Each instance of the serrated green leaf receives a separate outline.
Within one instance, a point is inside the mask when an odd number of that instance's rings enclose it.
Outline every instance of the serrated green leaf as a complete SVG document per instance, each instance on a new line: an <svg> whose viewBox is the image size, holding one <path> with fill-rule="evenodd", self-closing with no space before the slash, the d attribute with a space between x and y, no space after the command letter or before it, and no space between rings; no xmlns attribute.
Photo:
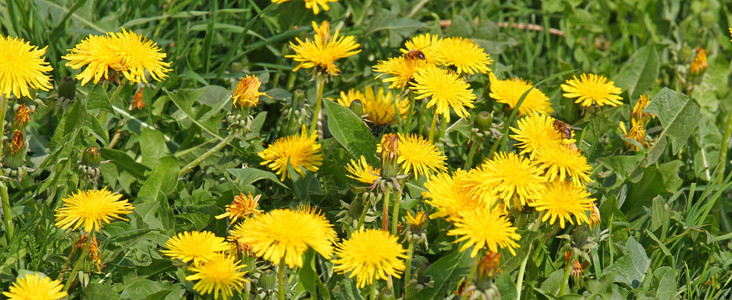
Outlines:
<svg viewBox="0 0 732 300"><path fill-rule="evenodd" d="M124 152L114 149L104 148L99 149L103 160L108 160L115 165L121 170L125 170L134 176L139 180L145 180L144 172L151 170L149 168L143 165L138 163Z"/></svg>
<svg viewBox="0 0 732 300"><path fill-rule="evenodd" d="M155 166L145 182L140 189L138 194L138 198L157 199L158 192L162 192L165 194L172 192L178 181L177 178L180 167L178 160L173 156L167 156L159 159L158 163Z"/></svg>
<svg viewBox="0 0 732 300"><path fill-rule="evenodd" d="M626 242L625 246L629 253L619 259L603 271L602 276L611 276L617 282L623 283L633 288L639 287L643 280L650 266L650 260L646 254L643 246L636 241L633 237L629 237Z"/></svg>
<svg viewBox="0 0 732 300"><path fill-rule="evenodd" d="M323 100L328 114L328 129L336 140L340 144L356 159L363 155L371 166L379 164L375 157L376 147L376 140L362 120L349 109L341 105L329 100Z"/></svg>
<svg viewBox="0 0 732 300"><path fill-rule="evenodd" d="M262 179L267 179L283 187L288 188L285 184L281 182L275 174L271 172L249 167L238 169L227 169L228 172L239 179L241 184L245 186Z"/></svg>
<svg viewBox="0 0 732 300"><path fill-rule="evenodd" d="M115 113L107 93L103 88L102 85L95 85L92 89L87 96L87 109L90 111L102 111L110 113Z"/></svg>
<svg viewBox="0 0 732 300"><path fill-rule="evenodd" d="M457 282L461 277L466 276L469 272L473 259L470 258L470 251L455 251L452 253L441 257L425 271L425 276L431 277L435 284L433 287L428 287L422 290L416 295L414 299L438 299L443 298L447 290L457 286Z"/></svg>
<svg viewBox="0 0 732 300"><path fill-rule="evenodd" d="M699 106L693 101L685 95L667 88L663 88L657 95L653 97L645 112L655 115L659 120L664 128L660 135L656 138L656 142L651 148L648 153L648 160L646 164L649 165L657 161L665 149L665 139L668 138L671 142L673 154L677 154L681 148L686 144L687 140L698 124L701 113Z"/></svg>
<svg viewBox="0 0 732 300"><path fill-rule="evenodd" d="M170 154L168 150L164 136L162 132L148 128L143 128L139 138L139 142L142 159L142 164L148 167L153 167L157 164L159 159L164 156Z"/></svg>
<svg viewBox="0 0 732 300"><path fill-rule="evenodd" d="M659 56L654 46L648 45L635 51L633 55L616 76L615 82L623 91L627 91L631 101L636 101L642 93L648 93L655 83L655 81L659 74L660 69Z"/></svg>

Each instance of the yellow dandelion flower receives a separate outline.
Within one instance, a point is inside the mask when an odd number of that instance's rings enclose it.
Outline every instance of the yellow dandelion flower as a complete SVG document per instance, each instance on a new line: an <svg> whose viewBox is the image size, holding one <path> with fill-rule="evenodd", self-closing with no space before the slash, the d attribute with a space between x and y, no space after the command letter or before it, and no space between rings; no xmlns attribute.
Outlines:
<svg viewBox="0 0 732 300"><path fill-rule="evenodd" d="M24 137L24 133L20 130L14 130L10 145L9 146L10 151L13 155L19 152L24 148L25 144Z"/></svg>
<svg viewBox="0 0 732 300"><path fill-rule="evenodd" d="M589 222L591 228L595 228L600 224L601 220L601 218L599 210L597 206L593 203L593 204L590 211Z"/></svg>
<svg viewBox="0 0 732 300"><path fill-rule="evenodd" d="M532 87L531 83L518 78L503 80L498 80L495 75L490 73L490 96L498 102L506 104L512 109L514 109L524 93ZM537 88L533 88L527 95L519 108L519 114L524 115L532 113L539 113L548 114L553 112L549 98Z"/></svg>
<svg viewBox="0 0 732 300"><path fill-rule="evenodd" d="M346 58L361 52L357 49L360 45L356 43L353 36L343 36L339 37L339 32L337 29L335 33L330 39L326 41L320 35L316 35L313 41L306 39L305 42L296 37L297 45L290 42L290 46L296 53L292 55L287 55L284 57L291 58L300 64L292 71L296 71L302 68L316 68L318 72L325 72L331 75L336 75L340 72L338 68L335 64L335 61L341 58Z"/></svg>
<svg viewBox="0 0 732 300"><path fill-rule="evenodd" d="M261 198L261 194L253 197L251 193L246 196L242 193L236 196L235 196L231 205L226 205L226 213L216 216L216 219L222 219L227 217L231 218L231 222L234 223L238 218L244 219L248 217L253 214L261 213L261 210L257 209L259 199Z"/></svg>
<svg viewBox="0 0 732 300"><path fill-rule="evenodd" d="M3 295L7 297L10 300L24 300L28 299L45 300L61 299L67 296L67 292L63 291L63 284L58 280L52 280L48 277L37 274L26 274L23 278L19 278L10 286L9 291L3 292Z"/></svg>
<svg viewBox="0 0 732 300"><path fill-rule="evenodd" d="M328 3L331 2L336 2L339 0L304 0L305 5L307 9L312 9L314 14L318 15L321 9L325 11L329 11L330 8ZM279 4L290 1L291 0L272 0L272 3Z"/></svg>
<svg viewBox="0 0 732 300"><path fill-rule="evenodd" d="M504 204L509 208L515 206L520 209L525 205L539 198L544 191L546 179L541 175L542 169L533 162L514 153L509 153L501 152L492 159L486 161L478 168L471 172L468 180L472 183L472 189L470 194L480 198L487 202L496 197L503 199Z"/></svg>
<svg viewBox="0 0 732 300"><path fill-rule="evenodd" d="M20 104L17 109L14 118L14 126L17 128L21 128L25 126L30 120L30 113L32 113L31 109L25 104Z"/></svg>
<svg viewBox="0 0 732 300"><path fill-rule="evenodd" d="M373 68L374 72L381 73L376 77L378 78L384 75L390 75L381 81L385 83L390 83L389 89L402 89L406 87L409 82L413 80L417 71L424 67L432 65L427 60L415 59L408 59L402 56L387 59L386 61L379 61Z"/></svg>
<svg viewBox="0 0 732 300"><path fill-rule="evenodd" d="M400 119L405 119L409 110L409 99L397 99L391 92L385 91L381 86L375 95L373 88L369 86L365 88L365 93L351 89L347 93L341 92L340 97L337 102L346 107L350 107L351 103L356 100L361 101L363 108L363 112L366 118L376 125L383 125L395 123L397 122L394 103L396 100L396 106L399 111Z"/></svg>
<svg viewBox="0 0 732 300"><path fill-rule="evenodd" d="M472 75L476 73L486 74L490 72L489 66L493 62L485 51L472 40L460 37L451 37L440 40L436 48L437 59L441 65L450 66L454 66L459 74L468 74Z"/></svg>
<svg viewBox="0 0 732 300"><path fill-rule="evenodd" d="M558 181L563 181L571 179L575 185L582 186L592 181L589 177L591 168L585 156L577 150L568 149L559 144L553 147L546 147L540 150L535 158L545 172L545 176L549 182Z"/></svg>
<svg viewBox="0 0 732 300"><path fill-rule="evenodd" d="M247 266L236 261L234 257L221 254L216 254L209 260L201 264L191 266L187 269L195 274L189 275L184 279L191 281L199 280L192 288L203 295L209 294L213 293L216 300L220 293L224 300L233 296L233 290L241 292L245 282L250 282L242 277L248 272L241 270Z"/></svg>
<svg viewBox="0 0 732 300"><path fill-rule="evenodd" d="M433 35L426 33L415 37L404 43L405 48L400 49L402 54L408 57L411 50L411 53L419 53L417 51L421 52L424 57L424 61L428 64L435 64L437 60L438 45L439 39L437 35Z"/></svg>
<svg viewBox="0 0 732 300"><path fill-rule="evenodd" d="M313 208L302 208L297 211L289 209L277 209L265 214L261 214L255 217L244 220L237 228L236 232L241 234L239 240L252 246L253 252L258 256L275 264L280 264L281 260L290 267L302 267L303 263L302 256L308 248L312 248L326 259L330 260L333 252L333 244L336 238L336 234L328 220Z"/></svg>
<svg viewBox="0 0 732 300"><path fill-rule="evenodd" d="M428 108L435 106L435 114L442 114L448 123L450 119L450 107L454 110L459 117L464 118L469 116L469 112L464 108L474 108L473 101L477 98L470 88L469 84L455 73L447 71L437 67L433 66L421 69L415 74L415 81L410 88L414 90L417 94L416 99L423 99L429 97Z"/></svg>
<svg viewBox="0 0 732 300"><path fill-rule="evenodd" d="M632 118L641 121L645 125L649 119L656 117L651 114L644 112L644 109L650 104L650 99L648 95L641 95L636 103L633 108L631 115Z"/></svg>
<svg viewBox="0 0 732 300"><path fill-rule="evenodd" d="M538 151L546 147L553 147L562 141L562 136L554 127L554 119L548 115L542 114L530 114L517 121L517 127L510 128L513 133L510 137L518 142L517 145L522 150L519 154L529 154L532 160Z"/></svg>
<svg viewBox="0 0 732 300"><path fill-rule="evenodd" d="M642 123L638 122L634 119L631 120L632 125L631 129L627 130L624 122L619 122L619 127L625 136L625 137L636 141L642 145L646 144L645 138L646 136L646 131ZM624 145L626 149L631 149L635 151L640 151L639 147L629 142L625 141Z"/></svg>
<svg viewBox="0 0 732 300"><path fill-rule="evenodd" d="M350 239L346 240L338 246L336 253L337 259L333 259L334 265L334 270L341 274L350 273L349 278L356 277L357 285L360 288L371 284L375 280L387 279L391 276L399 278L401 273L405 268L406 251L398 242L398 238L385 231L373 229L368 229L355 232Z"/></svg>
<svg viewBox="0 0 732 300"><path fill-rule="evenodd" d="M167 67L171 66L169 62L162 61L167 55L161 52L161 48L157 44L143 36L137 34L131 31L128 31L122 28L122 32L112 33L111 36L115 41L116 49L122 60L124 67L121 71L125 78L134 83L147 82L145 75L146 71L155 81L160 81L168 77L166 73L172 71Z"/></svg>
<svg viewBox="0 0 732 300"><path fill-rule="evenodd" d="M462 211L471 209L480 206L490 206L494 199L490 199L486 202L478 197L473 197L469 196L471 186L468 184L469 174L466 170L458 169L451 175L447 173L440 173L430 178L424 185L426 191L422 195L426 203L436 208L438 211L429 216L433 218L441 217L451 221L458 219Z"/></svg>
<svg viewBox="0 0 732 300"><path fill-rule="evenodd" d="M213 258L219 252L223 252L229 249L228 245L223 238L215 236L215 234L209 231L194 231L190 232L186 231L178 234L178 235L168 240L165 246L168 250L162 250L163 253L173 259L177 259L186 262L192 261L197 265L208 260Z"/></svg>
<svg viewBox="0 0 732 300"><path fill-rule="evenodd" d="M325 42L329 41L331 37L330 32L330 23L327 21L323 21L320 26L314 21L313 20L312 25L312 26L315 32L315 34L314 38L317 40L321 40Z"/></svg>
<svg viewBox="0 0 732 300"><path fill-rule="evenodd" d="M457 236L461 236L454 242L458 243L463 241L467 241L460 249L461 252L473 246L471 257L475 257L482 249L486 248L490 251L494 252L498 252L499 248L508 248L512 255L516 255L514 248L520 247L516 242L522 237L516 232L517 228L513 227L510 221L504 216L489 207L479 206L474 209L462 211L460 218L454 222L455 228L449 231L446 235Z"/></svg>
<svg viewBox="0 0 732 300"><path fill-rule="evenodd" d="M614 107L622 104L621 89L615 86L614 82L610 81L604 76L593 74L581 74L580 79L574 76L574 79L568 80L560 86L564 92L563 96L567 98L578 98L574 101L585 107L596 105L600 106L609 105Z"/></svg>
<svg viewBox="0 0 732 300"><path fill-rule="evenodd" d="M425 212L424 211L420 211L418 212L414 215L412 215L410 211L407 211L405 218L407 225L409 225L411 231L416 231L424 229L427 221L427 217Z"/></svg>
<svg viewBox="0 0 732 300"><path fill-rule="evenodd" d="M591 211L594 204L594 199L588 197L591 195L582 187L565 181L563 182L555 182L547 184L547 188L541 198L530 204L539 212L546 211L541 221L543 222L550 218L549 223L553 225L557 219L559 219L560 227L565 228L565 220L574 225L572 218L573 215L578 224L589 223L586 211Z"/></svg>
<svg viewBox="0 0 732 300"><path fill-rule="evenodd" d="M120 72L125 68L123 61L118 52L116 40L109 36L98 36L90 35L78 44L74 48L69 50L69 53L61 58L69 61L65 65L74 69L78 69L85 67L83 71L76 75L76 79L82 80L82 86L93 79L94 85L101 80L107 80L112 78L109 70Z"/></svg>
<svg viewBox="0 0 732 300"><path fill-rule="evenodd" d="M78 191L74 194L63 199L63 207L56 209L56 226L62 229L67 229L73 226L72 231L83 225L83 229L87 232L101 229L104 223L110 223L112 219L127 220L119 215L130 214L134 208L127 200L119 200L123 195L111 192L105 188L102 190L96 190Z"/></svg>
<svg viewBox="0 0 732 300"><path fill-rule="evenodd" d="M366 184L373 184L379 177L380 172L381 172L380 168L375 168L369 165L363 155L357 160L352 159L349 164L346 165L346 170L349 172L346 176L353 179Z"/></svg>
<svg viewBox="0 0 732 300"><path fill-rule="evenodd" d="M247 109L254 107L258 105L260 96L267 96L266 93L260 92L259 91L261 84L257 77L251 75L247 75L241 79L235 88L232 94L232 98L234 107L241 107Z"/></svg>
<svg viewBox="0 0 732 300"><path fill-rule="evenodd" d="M37 89L47 91L52 88L50 77L46 74L54 69L45 61L43 57L46 51L47 47L40 49L36 46L31 46L29 42L24 41L23 39L11 37L4 37L0 34L0 49L2 49L0 56L0 95L7 98L14 94L16 98L25 97L32 97L31 93L29 88Z"/></svg>
<svg viewBox="0 0 732 300"><path fill-rule="evenodd" d="M696 54L692 61L690 65L690 72L692 75L696 75L701 73L705 70L706 70L708 65L707 62L707 51L701 47L697 47L696 50Z"/></svg>
<svg viewBox="0 0 732 300"><path fill-rule="evenodd" d="M404 174L411 173L418 177L423 174L429 179L431 171L442 171L446 170L446 158L434 144L415 134L404 135L399 134L398 162Z"/></svg>
<svg viewBox="0 0 732 300"><path fill-rule="evenodd" d="M304 125L301 130L300 136L292 136L280 138L263 151L257 154L264 160L260 165L266 165L284 180L285 177L290 178L290 176L287 172L287 167L288 161L295 171L304 176L304 172L299 167L303 167L312 172L316 172L322 164L322 160L321 145L316 142L317 135L315 131L309 136Z"/></svg>

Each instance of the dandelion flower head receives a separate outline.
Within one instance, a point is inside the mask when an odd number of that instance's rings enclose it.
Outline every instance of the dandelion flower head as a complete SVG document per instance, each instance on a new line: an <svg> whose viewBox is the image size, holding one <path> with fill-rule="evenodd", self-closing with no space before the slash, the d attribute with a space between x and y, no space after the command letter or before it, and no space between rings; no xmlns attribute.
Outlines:
<svg viewBox="0 0 732 300"><path fill-rule="evenodd" d="M288 161L295 171L304 176L304 172L299 167L303 167L312 172L316 172L322 164L323 157L321 151L321 145L316 142L317 134L314 132L309 136L304 125L299 136L282 137L278 139L268 147L257 154L264 160L260 165L266 165L284 180L285 177L290 178L290 174L287 173L287 167Z"/></svg>
<svg viewBox="0 0 732 300"><path fill-rule="evenodd" d="M46 52L47 47L40 49L36 46L31 46L30 43L18 38L0 36L0 73L0 96L7 98L14 94L16 98L25 97L32 97L30 88L47 91L52 88L49 75L46 74L54 69L45 61L43 57Z"/></svg>
<svg viewBox="0 0 732 300"><path fill-rule="evenodd" d="M323 11L329 11L330 8L328 3L331 2L336 2L339 0L304 0L305 6L308 9L312 9L313 13L317 15L321 10L321 6ZM272 3L279 4L290 1L291 0L272 0Z"/></svg>
<svg viewBox="0 0 732 300"><path fill-rule="evenodd" d="M548 182L570 180L576 185L583 186L592 181L589 176L591 168L585 156L577 150L568 149L560 144L550 147L545 147L537 154L535 159L544 171Z"/></svg>
<svg viewBox="0 0 732 300"><path fill-rule="evenodd" d="M358 287L361 288L371 284L374 280L387 279L391 276L399 278L401 273L405 268L406 251L398 242L398 238L385 231L373 229L368 229L355 232L350 239L346 240L337 247L336 254L337 258L332 261L335 263L334 270L340 273L350 273L349 277L356 277Z"/></svg>
<svg viewBox="0 0 732 300"><path fill-rule="evenodd" d="M362 102L364 116L375 125L383 125L395 123L397 122L394 103L395 102L398 110L400 119L405 119L409 109L409 100L404 98L395 100L396 96L380 87L378 93L374 93L374 89L370 86L362 92L352 89L346 93L342 92L336 102L348 108L356 99Z"/></svg>
<svg viewBox="0 0 732 300"><path fill-rule="evenodd" d="M430 173L436 171L442 171L446 170L446 161L447 159L433 143L415 134L411 134L405 135L399 134L398 161L404 174L411 173L417 177L423 174L429 179Z"/></svg>
<svg viewBox="0 0 732 300"><path fill-rule="evenodd" d="M366 184L373 184L379 177L380 172L381 172L380 168L375 168L368 164L364 156L361 156L358 161L353 159L346 165L346 169L348 173L346 176L353 179Z"/></svg>
<svg viewBox="0 0 732 300"><path fill-rule="evenodd" d="M216 300L220 293L224 300L233 296L233 289L240 293L246 281L243 277L247 272L241 270L247 265L241 264L232 256L228 256L224 254L217 254L209 260L201 264L190 266L188 270L195 273L186 277L186 280L193 281L198 281L193 287L193 289L204 295L213 293Z"/></svg>
<svg viewBox="0 0 732 300"><path fill-rule="evenodd" d="M105 188L101 190L95 190L79 191L63 199L63 207L56 209L56 226L62 229L67 229L73 226L72 231L83 225L83 229L87 232L101 229L104 223L109 223L114 219L126 220L119 215L131 213L134 208L127 200L119 200L123 195L111 192Z"/></svg>
<svg viewBox="0 0 732 300"><path fill-rule="evenodd" d="M261 197L261 193L254 197L250 192L246 196L242 193L234 197L232 204L226 206L226 213L216 216L216 219L222 219L227 217L231 218L232 223L236 222L239 218L243 219L248 217L253 214L256 214L262 212L258 208L258 202Z"/></svg>
<svg viewBox="0 0 732 300"><path fill-rule="evenodd" d="M62 291L64 285L58 280L52 280L48 277L37 274L28 274L21 278L18 278L3 295L9 300L27 300L36 299L51 300L65 298L68 292Z"/></svg>
<svg viewBox="0 0 732 300"><path fill-rule="evenodd" d="M435 64L437 60L438 45L439 39L437 35L432 35L427 33L415 37L405 42L404 48L400 49L400 51L403 55L407 55L408 52L414 50L422 52L425 58L424 60L428 65Z"/></svg>
<svg viewBox="0 0 732 300"><path fill-rule="evenodd" d="M454 222L455 228L449 231L447 235L460 237L454 242L458 243L466 240L464 245L460 248L461 252L473 246L470 257L475 257L482 249L486 248L490 251L497 253L499 249L506 248L515 256L515 248L520 247L516 242L522 237L516 232L517 228L512 226L511 222L503 215L488 207L476 207L475 209L462 211L460 219Z"/></svg>
<svg viewBox="0 0 732 300"><path fill-rule="evenodd" d="M576 98L575 103L580 103L581 106L586 107L594 105L602 106L609 105L614 107L622 104L621 89L615 86L614 82L610 81L604 76L593 74L581 74L580 79L574 78L566 81L561 87L564 92L563 96L567 98Z"/></svg>
<svg viewBox="0 0 732 300"><path fill-rule="evenodd" d="M554 127L554 119L548 115L542 114L530 114L517 121L517 127L510 128L513 133L510 137L518 142L517 145L521 150L520 154L529 154L533 160L537 152L546 147L554 147L562 141L562 136Z"/></svg>
<svg viewBox="0 0 732 300"><path fill-rule="evenodd" d="M472 75L476 73L485 74L490 73L489 65L493 62L485 51L472 40L460 37L451 37L440 40L436 48L437 60L442 65L455 67L458 74L468 74Z"/></svg>
<svg viewBox="0 0 732 300"><path fill-rule="evenodd" d="M426 191L422 195L426 203L436 208L437 212L433 213L429 218L433 218L441 217L451 221L458 219L462 211L472 209L479 206L491 206L494 199L485 200L478 197L469 196L471 186L468 181L470 177L468 172L462 169L458 169L451 175L445 172L437 174L429 179L424 185Z"/></svg>
<svg viewBox="0 0 732 300"><path fill-rule="evenodd" d="M527 90L531 89L524 99L519 108L519 114L524 115L532 113L539 113L548 114L553 112L549 98L537 88L533 88L531 83L521 79L517 78L502 80L498 80L495 75L490 73L490 96L498 102L506 104L514 110L523 95Z"/></svg>
<svg viewBox="0 0 732 300"><path fill-rule="evenodd" d="M192 261L196 265L206 261L212 258L218 253L223 252L230 248L223 238L215 236L215 234L209 231L193 231L191 232L183 232L168 240L165 246L168 250L162 250L163 253L173 259L177 259L186 262Z"/></svg>
<svg viewBox="0 0 732 300"><path fill-rule="evenodd" d="M260 96L267 96L266 93L260 92L259 91L261 84L257 77L251 75L247 75L241 79L235 88L232 94L232 98L234 107L241 107L247 109L254 107L258 105Z"/></svg>
<svg viewBox="0 0 732 300"><path fill-rule="evenodd" d="M487 202L496 197L503 199L503 203L509 208L514 206L520 209L525 205L539 198L544 191L546 179L542 175L542 169L533 162L514 153L510 153L500 152L492 159L488 160L480 167L471 172L469 181L473 182L472 187L471 194L482 199Z"/></svg>
<svg viewBox="0 0 732 300"><path fill-rule="evenodd" d="M331 38L326 40L320 33L316 34L313 41L306 39L304 42L296 37L297 45L290 43L291 48L295 51L295 54L284 56L290 58L299 63L293 71L296 71L302 68L315 68L319 72L323 72L332 75L338 75L339 71L335 61L341 58L349 57L359 53L361 50L356 49L361 45L357 44L353 36L339 36L339 32L337 29L335 33Z"/></svg>
<svg viewBox="0 0 732 300"><path fill-rule="evenodd" d="M582 187L565 181L563 182L554 182L547 184L547 188L540 199L530 204L535 207L537 211L541 212L545 211L542 221L549 220L549 223L553 225L558 218L561 228L565 228L565 222L575 224L572 220L572 215L576 220L578 225L584 223L589 223L586 211L592 211L594 204L594 199L588 197L591 195Z"/></svg>
<svg viewBox="0 0 732 300"><path fill-rule="evenodd" d="M434 107L435 113L443 116L448 123L450 119L450 108L452 108L459 117L464 118L470 115L466 108L474 108L473 102L477 97L472 91L469 84L459 77L458 73L451 72L435 66L431 66L419 70L414 77L415 81L410 88L416 92L416 99L423 99L429 97L428 108Z"/></svg>

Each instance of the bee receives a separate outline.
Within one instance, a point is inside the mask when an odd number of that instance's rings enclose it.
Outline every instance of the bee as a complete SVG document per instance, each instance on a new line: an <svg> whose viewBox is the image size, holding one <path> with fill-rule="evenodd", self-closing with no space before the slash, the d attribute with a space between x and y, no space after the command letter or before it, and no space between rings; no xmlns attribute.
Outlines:
<svg viewBox="0 0 732 300"><path fill-rule="evenodd" d="M563 139L563 143L566 143L564 140L571 140L575 134L573 129L580 130L582 128L575 127L565 123L559 120L554 120L553 125L556 131L563 135ZM578 149L575 143L568 143L566 145L568 148L576 152Z"/></svg>
<svg viewBox="0 0 732 300"><path fill-rule="evenodd" d="M419 59L424 60L426 59L424 54L421 50L417 49L412 49L405 53L404 54L404 58L408 60L414 60Z"/></svg>

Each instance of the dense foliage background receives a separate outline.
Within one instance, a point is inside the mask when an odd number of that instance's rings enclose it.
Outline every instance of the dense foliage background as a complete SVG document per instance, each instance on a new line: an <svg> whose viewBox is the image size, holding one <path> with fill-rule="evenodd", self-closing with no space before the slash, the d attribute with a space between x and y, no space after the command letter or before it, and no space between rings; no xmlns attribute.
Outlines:
<svg viewBox="0 0 732 300"><path fill-rule="evenodd" d="M173 70L165 82L125 87L119 96L125 103L112 107L108 100L113 91L89 84L79 87L72 99L60 99L56 91L42 93L31 120L26 175L9 181L16 238L0 242L0 290L5 290L21 272L40 271L55 279L78 237L54 227L54 210L64 196L93 184L78 168L82 150L91 145L102 149L100 185L123 194L136 208L129 221L107 225L100 237L104 269L85 268L82 285L70 291L73 299L178 299L195 294L182 269L159 252L176 232L207 229L225 237L228 223L214 218L243 190L263 194L260 205L263 210L309 204L321 208L343 238L351 226L346 204L362 197L345 174L344 165L354 156L342 143L361 138L362 131L344 130L337 139L328 123L352 121L329 111L323 150L326 158L320 172L282 181L260 164L259 151L279 137L298 133L299 124L308 124L316 87L308 71L293 72L289 42L312 34L311 21L329 20L342 34L355 36L363 52L338 62L342 73L327 83L325 98L337 98L340 91L382 84L371 68L379 60L398 55L404 41L422 32L475 39L495 60L492 70L503 78L518 76L532 81L550 97L558 116L585 131L580 146L593 167L591 191L603 217L598 230L586 232L596 244L581 283L572 283L571 297L658 298L728 298L732 292L732 198L728 148L731 125L732 97L729 86L732 49L728 28L732 23L731 4L718 1L629 0L471 1L344 0L331 4L331 10L315 15L298 0L278 5L256 0L226 1L101 1L7 0L0 2L0 35L21 37L40 47L48 46L46 57L53 67L53 80L76 75L60 57L87 35L119 31L121 27L143 34L162 47ZM428 247L417 246L413 264L421 298L452 298L474 262L445 233L448 222L432 220L427 231ZM565 262L562 249L577 233L566 229L548 236L521 229L525 244L539 238L546 241L529 256L522 297L554 298L561 283ZM252 129L181 177L181 169L227 136L226 115L232 108L229 98L234 87L245 74L256 74L268 96L255 110ZM572 71L606 75L623 90L624 105L584 119L561 94L560 84ZM466 167L472 118L480 111L493 112L498 131L504 132L510 111L489 98L487 75L470 82L478 98L469 120L453 119L443 140L450 169ZM626 150L618 122L628 122L633 102L644 93L660 103L681 103L680 109L663 111L671 126L654 119L648 128L654 146L637 152ZM333 272L329 263L318 261L292 272L289 297L312 295L318 273L333 299L362 298L353 281ZM515 298L517 273L528 247L522 247L516 256L505 254L495 283L504 298ZM273 296L272 266L263 263L250 270L255 297ZM408 182L401 205L403 210L428 209L420 202L423 182ZM689 65L698 46L708 50L708 69L698 78L689 77ZM140 87L144 88L144 109L130 111L127 104ZM95 117L103 112L115 116L102 125ZM481 155L486 155L496 138L488 137ZM391 130L371 127L373 135ZM295 123L281 121L295 115Z"/></svg>

